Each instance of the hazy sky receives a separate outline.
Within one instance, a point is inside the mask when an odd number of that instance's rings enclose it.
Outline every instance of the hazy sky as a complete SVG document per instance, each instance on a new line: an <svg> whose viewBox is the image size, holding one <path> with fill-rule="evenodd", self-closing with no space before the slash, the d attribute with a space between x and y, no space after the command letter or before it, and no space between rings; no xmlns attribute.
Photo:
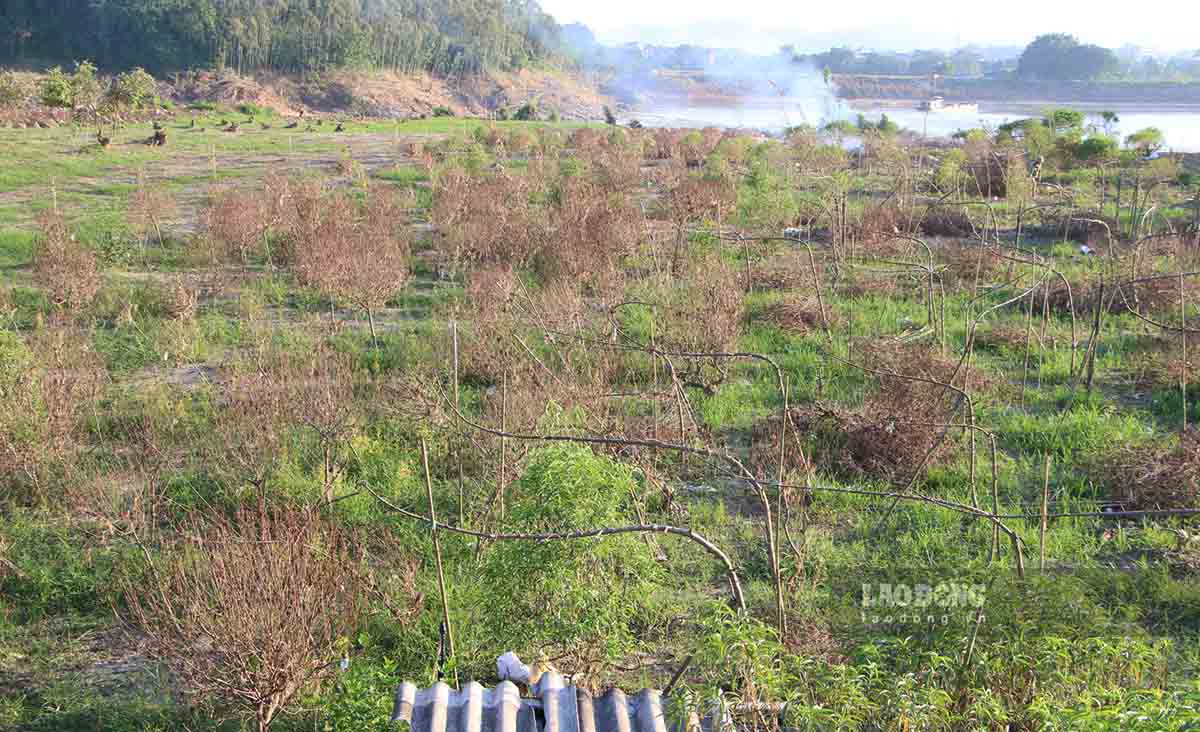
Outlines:
<svg viewBox="0 0 1200 732"><path fill-rule="evenodd" d="M658 43L691 42L764 51L777 47L781 38L806 36L813 42L844 40L851 44L882 48L947 47L957 42L990 45L1024 45L1040 32L1062 31L1072 33L1084 41L1114 47L1129 43L1164 50L1199 49L1200 3L1189 0L1131 3L1102 2L1083 3L1078 0L1009 0L997 3L971 3L960 0L920 0L912 4L889 0L858 0L854 2L799 2L795 0L545 0L539 1L560 23L581 22L592 28L603 42L642 41Z"/></svg>

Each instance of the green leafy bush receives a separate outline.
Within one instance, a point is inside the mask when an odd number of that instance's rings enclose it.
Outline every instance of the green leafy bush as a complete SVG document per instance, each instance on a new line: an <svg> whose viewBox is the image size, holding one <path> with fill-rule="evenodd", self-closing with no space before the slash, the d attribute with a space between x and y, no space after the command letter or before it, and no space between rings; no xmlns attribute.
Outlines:
<svg viewBox="0 0 1200 732"><path fill-rule="evenodd" d="M525 102L514 114L512 119L520 121L535 121L538 117L538 113L536 105L531 102Z"/></svg>
<svg viewBox="0 0 1200 732"><path fill-rule="evenodd" d="M139 110L153 103L156 96L156 83L154 77L143 69L139 67L128 72L122 73L115 78L109 91L108 96L112 103L118 106L136 110Z"/></svg>
<svg viewBox="0 0 1200 732"><path fill-rule="evenodd" d="M0 536L7 545L3 554L7 563L0 575L0 614L25 621L72 613L87 614L106 611L115 597L111 592L113 574L122 560L122 551L110 547L96 544L82 533L46 523L29 515L19 514L0 522Z"/></svg>
<svg viewBox="0 0 1200 732"><path fill-rule="evenodd" d="M43 104L50 107L73 109L95 104L99 99L101 92L96 66L88 61L76 62L74 73L68 75L59 67L54 67L42 81L38 94Z"/></svg>
<svg viewBox="0 0 1200 732"><path fill-rule="evenodd" d="M627 651L633 641L632 627L649 609L648 600L660 573L643 538L631 533L599 538L539 542L503 541L490 550L484 572L491 585L488 615L494 621L496 642L518 651L537 649L550 642L566 651L587 653L588 646L609 660ZM533 533L582 531L637 523L626 510L629 496L639 488L630 468L579 445L558 445L538 450L530 458L523 476L514 487L508 525L514 531Z"/></svg>

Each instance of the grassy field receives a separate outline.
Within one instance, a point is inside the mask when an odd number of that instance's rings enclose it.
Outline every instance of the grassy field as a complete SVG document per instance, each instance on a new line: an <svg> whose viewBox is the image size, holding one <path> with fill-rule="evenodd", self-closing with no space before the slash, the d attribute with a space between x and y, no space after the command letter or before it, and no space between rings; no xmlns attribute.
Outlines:
<svg viewBox="0 0 1200 732"><path fill-rule="evenodd" d="M689 657L678 686L693 697L788 704L784 718L749 713L746 726L806 730L1188 730L1200 719L1200 545L1191 515L1197 496L1196 282L1189 183L1174 170L1126 156L1121 200L1081 161L1050 156L1040 180L1030 179L1018 142L974 140L964 166L948 167L945 152L872 136L859 156L805 132L780 142L705 131L644 130L449 119L321 123L227 110L194 110L164 121L168 145L149 147L150 124L122 128L104 150L87 129L0 130L0 486L0 727L32 730L237 729L254 724L256 705L226 690L271 687L260 671L275 664L298 682L271 725L277 729L383 730L399 680L496 683L495 657L507 650L553 665L586 687L663 688ZM1008 159L1005 194L981 189L991 159ZM558 538L606 527L634 529L611 537ZM285 663L277 629L301 649ZM441 642L444 615L454 640L453 654Z"/></svg>

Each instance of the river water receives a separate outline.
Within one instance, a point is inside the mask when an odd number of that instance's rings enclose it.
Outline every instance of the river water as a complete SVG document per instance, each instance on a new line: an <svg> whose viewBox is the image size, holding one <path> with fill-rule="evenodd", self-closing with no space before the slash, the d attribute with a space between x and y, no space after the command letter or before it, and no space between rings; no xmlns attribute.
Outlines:
<svg viewBox="0 0 1200 732"><path fill-rule="evenodd" d="M901 127L931 137L946 137L959 130L981 127L993 129L1004 123L1037 114L1038 105L1023 104L986 106L977 112L957 112L951 111L927 113L913 108L871 107L851 109L842 103L825 100L796 101L790 100L758 100L736 105L718 105L654 104L631 111L627 116L649 126L742 128L778 132L788 127L807 123L817 125L832 119L855 119L859 113L875 121L884 113ZM1151 126L1162 129L1169 149L1176 152L1200 152L1200 107L1187 110L1140 108L1127 106L1114 107L1121 119L1116 132L1122 138L1129 133ZM1101 119L1089 113L1089 122L1101 126Z"/></svg>

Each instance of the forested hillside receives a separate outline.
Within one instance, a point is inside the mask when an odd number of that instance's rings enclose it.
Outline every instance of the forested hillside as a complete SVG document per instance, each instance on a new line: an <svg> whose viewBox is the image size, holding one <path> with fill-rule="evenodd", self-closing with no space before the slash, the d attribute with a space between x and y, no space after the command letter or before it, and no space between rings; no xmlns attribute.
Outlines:
<svg viewBox="0 0 1200 732"><path fill-rule="evenodd" d="M552 17L543 12L535 0L93 0L8 0L0 5L0 27L13 29L8 38L0 39L0 64L63 63L89 58L106 70L139 66L158 72L200 67L224 66L243 72L264 70L299 72L355 67L454 74L475 73L489 68L513 69L554 61L561 43L560 29Z"/></svg>

